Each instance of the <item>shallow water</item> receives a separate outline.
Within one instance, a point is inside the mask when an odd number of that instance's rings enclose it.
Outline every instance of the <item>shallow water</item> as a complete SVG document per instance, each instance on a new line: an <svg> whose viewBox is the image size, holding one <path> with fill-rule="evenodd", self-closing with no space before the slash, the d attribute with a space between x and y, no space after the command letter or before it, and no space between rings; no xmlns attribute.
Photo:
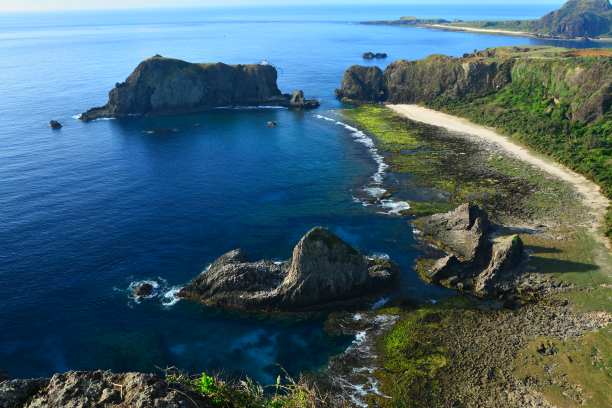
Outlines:
<svg viewBox="0 0 612 408"><path fill-rule="evenodd" d="M352 131L315 115L332 116L339 105L332 96L345 68L361 61L363 51L385 51L392 59L419 58L434 52L456 55L491 46L543 43L530 39L405 28L356 25L359 20L397 17L406 14L463 18L534 17L547 11L541 7L477 7L449 8L417 6L410 9L395 7L278 8L0 15L0 119L0 352L0 369L14 376L37 376L70 369L152 370L173 365L192 371L223 369L226 374L246 374L270 383L281 365L291 373L317 368L349 344L350 339L326 337L320 321L282 321L232 315L181 302L174 304L165 294L189 280L224 252L240 246L254 257L286 258L301 235L315 225L326 225L366 253L387 253L403 267L400 295L419 300L436 299L445 292L422 283L411 270L416 255L412 233L404 218L382 214L379 206L365 207L355 199L380 168L365 144L357 143ZM84 124L72 116L105 102L108 90L130 73L140 60L157 53L192 61L257 62L265 59L279 68L279 86L286 91L303 88L307 96L322 99L322 109L305 113L274 109L248 110L218 110L189 116L100 121ZM129 298L129 285L142 279L159 282L158 296L138 303ZM52 117L65 125L61 131L51 132L46 124ZM274 130L264 126L270 119L280 123Z"/></svg>

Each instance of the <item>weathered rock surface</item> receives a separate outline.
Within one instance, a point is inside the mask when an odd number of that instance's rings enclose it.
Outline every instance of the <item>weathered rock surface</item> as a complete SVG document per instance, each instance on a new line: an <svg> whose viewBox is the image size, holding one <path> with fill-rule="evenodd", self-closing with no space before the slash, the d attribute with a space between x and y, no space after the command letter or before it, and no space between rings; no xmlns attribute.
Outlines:
<svg viewBox="0 0 612 408"><path fill-rule="evenodd" d="M469 291L480 297L494 297L515 292L518 281L523 272L521 265L525 255L523 245L519 236L504 237L494 241L489 237L490 227L487 213L474 204L464 204L454 210L443 214L438 214L418 220L417 224L422 231L424 239L445 251L448 255L436 261L431 267L424 271L425 276L431 281L449 287Z"/></svg>
<svg viewBox="0 0 612 408"><path fill-rule="evenodd" d="M301 310L326 308L333 303L358 299L363 296L373 295L386 288L393 283L399 272L397 265L385 260L372 260L362 255L335 235L325 229L318 227L308 232L295 247L291 259L283 263L263 260L254 262L250 261L241 250L234 250L222 256L181 291L180 296L196 300L214 306L244 309L275 310Z"/></svg>
<svg viewBox="0 0 612 408"><path fill-rule="evenodd" d="M377 67L367 67L354 65L345 72L343 78L341 88L336 90L337 97L345 102L381 102L387 100L387 92L382 70Z"/></svg>
<svg viewBox="0 0 612 408"><path fill-rule="evenodd" d="M31 398L35 394L40 390L46 387L49 381L48 379L18 379L14 380L5 380L0 382L0 408L19 408L24 406Z"/></svg>
<svg viewBox="0 0 612 408"><path fill-rule="evenodd" d="M494 93L510 85L514 86L518 92L529 92L535 82L545 88L544 101L553 101L557 105L567 106L567 118L574 121L592 122L608 113L612 105L612 67L610 55L604 51L595 51L589 54L554 48L528 48L506 47L485 50L459 58L436 55L417 61L397 61L389 65L384 72L375 67L352 66L345 72L341 86L335 93L340 99L351 102L423 103L433 105L467 101Z"/></svg>
<svg viewBox="0 0 612 408"><path fill-rule="evenodd" d="M229 65L221 63L196 64L174 59L161 57L157 55L140 63L124 83L119 83L110 91L108 103L101 107L91 109L81 115L82 120L87 121L103 117L124 117L132 115L176 114L202 111L215 107L236 106L274 105L296 108L312 108L318 106L318 101L302 100L292 104L292 95L282 94L277 85L277 71L273 66L261 64L257 65Z"/></svg>
<svg viewBox="0 0 612 408"><path fill-rule="evenodd" d="M0 408L110 408L114 407L147 408L169 408L206 407L210 406L201 396L175 385L170 385L156 375L137 373L114 374L110 372L97 371L93 372L70 372L62 374L56 374L49 380L11 380L0 383Z"/></svg>

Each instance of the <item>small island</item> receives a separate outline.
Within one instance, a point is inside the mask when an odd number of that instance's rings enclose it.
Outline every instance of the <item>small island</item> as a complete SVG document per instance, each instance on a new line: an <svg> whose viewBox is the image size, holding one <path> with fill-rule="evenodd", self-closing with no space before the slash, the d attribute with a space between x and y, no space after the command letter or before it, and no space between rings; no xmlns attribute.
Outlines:
<svg viewBox="0 0 612 408"><path fill-rule="evenodd" d="M282 94L277 85L277 69L269 64L232 65L220 63L197 64L157 55L140 63L125 82L116 84L109 94L109 99L106 105L90 109L80 116L80 120L87 121L108 117L117 118L139 115L160 115L193 113L219 107L253 106L268 105L299 109L309 109L319 107L319 102L315 100L306 100L302 91L295 91L291 94Z"/></svg>
<svg viewBox="0 0 612 408"><path fill-rule="evenodd" d="M415 17L402 17L398 20L369 21L362 24L378 25L417 26L447 30L477 32L496 34L512 35L559 39L612 39L612 6L608 0L569 0L561 9L551 12L537 20L507 20L485 21L471 21L436 19L422 19Z"/></svg>

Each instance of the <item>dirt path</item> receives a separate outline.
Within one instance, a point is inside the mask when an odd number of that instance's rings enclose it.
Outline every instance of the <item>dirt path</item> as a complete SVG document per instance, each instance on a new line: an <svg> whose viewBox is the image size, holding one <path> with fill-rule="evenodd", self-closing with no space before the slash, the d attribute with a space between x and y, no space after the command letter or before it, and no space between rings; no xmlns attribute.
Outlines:
<svg viewBox="0 0 612 408"><path fill-rule="evenodd" d="M444 128L451 131L465 134L473 138L492 142L508 153L523 161L527 162L556 177L572 185L583 198L584 205L590 210L592 222L590 227L596 238L612 251L610 244L601 232L607 209L610 204L609 200L601 192L600 186L560 164L554 162L548 158L542 157L489 128L474 124L468 120L416 105L387 105L390 109L402 116L414 121Z"/></svg>

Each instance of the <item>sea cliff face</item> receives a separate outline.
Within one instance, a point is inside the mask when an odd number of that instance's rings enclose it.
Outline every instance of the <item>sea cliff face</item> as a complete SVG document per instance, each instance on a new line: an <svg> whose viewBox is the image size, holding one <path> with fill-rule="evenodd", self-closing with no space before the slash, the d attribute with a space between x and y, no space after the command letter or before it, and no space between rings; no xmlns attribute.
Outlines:
<svg viewBox="0 0 612 408"><path fill-rule="evenodd" d="M609 111L612 99L612 63L609 51L572 51L556 48L498 48L465 55L461 58L434 55L419 61L397 61L388 66L384 72L377 68L350 67L345 73L341 87L337 92L338 97L348 102L377 102L442 104L470 100L497 92L510 84L527 89L537 83L543 94L537 96L546 102L559 106L566 106L566 115L570 120L590 122L601 117Z"/></svg>
<svg viewBox="0 0 612 408"><path fill-rule="evenodd" d="M248 106L268 104L299 108L309 108L318 106L318 102L304 100L298 96L302 94L298 91L293 96L282 94L277 85L277 71L272 65L229 65L221 63L205 64L196 64L174 59L155 56L140 63L125 82L117 84L110 92L107 104L101 107L91 109L81 115L81 119L87 121L103 117L123 117L133 115L186 113L200 111L216 107L231 106Z"/></svg>

